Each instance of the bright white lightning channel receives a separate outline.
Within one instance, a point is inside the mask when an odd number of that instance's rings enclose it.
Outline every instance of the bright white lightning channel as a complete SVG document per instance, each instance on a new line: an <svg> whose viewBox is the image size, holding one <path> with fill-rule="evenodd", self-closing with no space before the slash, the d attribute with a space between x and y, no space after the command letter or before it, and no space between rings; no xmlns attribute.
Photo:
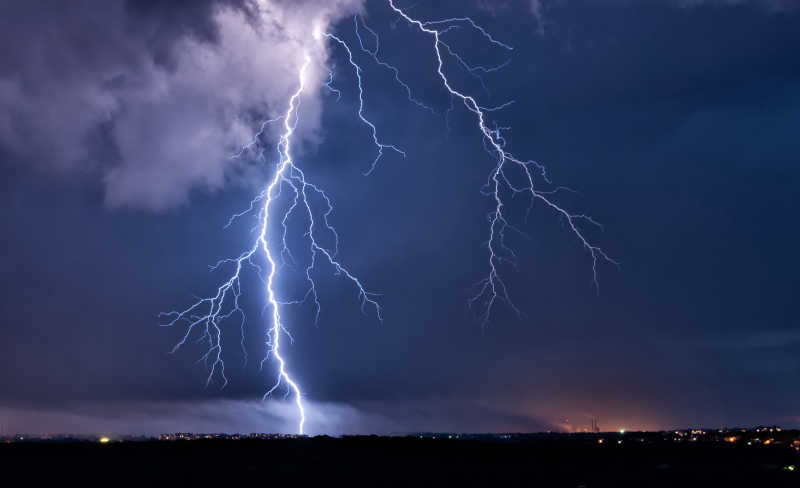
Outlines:
<svg viewBox="0 0 800 488"><path fill-rule="evenodd" d="M251 142L240 149L233 157L240 157L258 145L268 123L283 121L283 131L277 143L278 160L274 174L269 183L244 212L233 215L226 226L248 213L258 211L258 237L251 248L235 258L220 260L213 268L233 266L233 274L217 288L216 295L200 299L186 309L161 314L170 319L164 326L187 322L187 330L172 350L176 351L188 341L194 330L201 329L200 340L208 343L208 350L201 358L209 367L207 385L217 376L227 385L223 358L221 322L237 315L240 320L242 354L247 358L244 342L245 315L240 305L242 270L248 265L255 269L264 282L271 319L266 336L266 354L260 366L272 357L279 364L275 384L264 394L265 398L282 385L294 399L298 412L298 433L304 434L305 414L302 390L289 373L285 358L280 354L281 334L292 337L281 321L280 306L313 302L316 320L320 320L320 303L312 274L319 258L328 262L338 275L354 284L363 312L369 306L382 321L382 311L375 294L367 291L361 281L337 260L339 237L329 220L333 208L331 199L322 189L307 180L305 174L294 162L291 151L301 98L306 87L306 75L312 58L307 54L303 54L304 61L298 72L298 87L288 100L288 107L282 116L264 121ZM494 209L489 215L488 276L478 283L478 292L468 302L480 306L482 321L486 326L496 302L502 302L520 315L519 309L512 302L499 270L501 263L514 263L516 255L506 244L506 230L518 230L506 219L503 193L530 194L531 205L538 200L562 218L592 259L592 278L598 288L597 265L600 259L617 265L602 249L590 243L579 226L581 222L598 225L590 216L569 212L553 201L553 195L566 187L540 189L542 182L550 186L545 168L535 161L518 159L506 149L505 127L490 128L487 115L510 105L512 101L493 107L483 107L474 97L456 88L445 73L445 59L452 58L456 64L486 87L479 73L490 73L503 69L509 62L493 67L471 66L440 37L462 26L474 29L493 46L510 51L512 47L495 39L484 29L469 18L455 18L433 21L417 21L389 0L389 7L405 21L433 38L433 49L438 63L436 74L452 100L461 100L468 111L474 114L484 146L495 162L482 192L493 199ZM295 211L303 212L309 221L305 236L309 242L310 264L304 269L309 288L300 300L280 301L274 288L279 261L295 260L287 242L288 221ZM348 61L355 71L358 93L358 118L369 130L377 154L365 174L372 174L387 149L405 157L406 153L395 145L380 142L376 126L364 115L365 101L361 67L356 61L350 47L342 38L313 27L313 38L318 41L324 38L335 42L346 51ZM409 101L430 112L436 112L414 96L408 84L401 79L398 69L379 58L379 41L377 33L362 23L363 28L374 38L374 48L368 48L359 32L359 21L355 18L355 35L361 50L378 65L393 72L395 81L405 92ZM269 243L272 207L285 185L293 196L280 221L282 232L280 249L272 250ZM321 221L315 220L310 195L319 197L326 202ZM333 76L331 71L325 86L338 98L342 94L332 86ZM318 240L320 233L328 234L334 245L328 247ZM524 183L517 183L510 173L516 167ZM262 256L269 268L267 274L256 260Z"/></svg>
<svg viewBox="0 0 800 488"><path fill-rule="evenodd" d="M254 209L257 202L262 201L258 238L251 248L236 258L221 260L212 269L225 265L233 265L234 271L228 280L218 287L215 296L200 299L187 309L160 314L172 319L163 326L172 326L180 322L188 323L187 330L172 352L184 345L197 327L201 328L201 340L207 341L210 349L200 358L209 365L208 385L217 374L222 380L222 386L228 385L223 357L221 322L235 315L240 316L242 332L242 349L246 359L244 344L244 329L245 315L239 304L241 293L241 275L245 265L253 266L259 273L263 270L253 259L261 252L269 267L264 283L266 288L268 306L271 311L271 324L267 333L267 354L261 363L261 367L271 356L278 362L278 376L276 382L265 394L265 398L271 394L283 383L293 396L299 415L297 431L304 434L305 414L301 389L288 372L285 358L280 354L281 334L291 337L281 320L280 305L303 303L310 299L314 302L317 320L321 308L312 274L320 254L334 267L337 275L344 277L355 285L363 312L368 306L373 308L378 318L382 319L380 306L374 298L375 294L368 292L359 279L335 258L338 247L338 235L328 220L333 208L329 197L317 186L307 181L304 173L294 162L291 151L292 137L296 128L301 95L305 88L307 71L312 59L306 54L298 74L299 86L289 99L287 111L280 119L272 119L262 124L259 134L263 132L265 124L282 119L284 129L278 143L279 162L271 181L244 212L234 215L228 225L235 219ZM280 194L281 184L286 184L294 193L293 201L283 215L281 222L283 228L282 247L277 254L291 256L286 240L287 220L298 207L303 207L309 222L306 235L310 244L311 261L305 270L309 288L302 300L280 302L275 291L275 278L278 266L276 256L270 248L268 234L271 223L272 204ZM311 192L321 196L328 206L322 216L324 230L332 234L335 244L333 250L318 241L315 232L317 225L309 196ZM256 144L256 140L241 150L236 156ZM372 128L375 138L375 127L361 116L362 120Z"/></svg>

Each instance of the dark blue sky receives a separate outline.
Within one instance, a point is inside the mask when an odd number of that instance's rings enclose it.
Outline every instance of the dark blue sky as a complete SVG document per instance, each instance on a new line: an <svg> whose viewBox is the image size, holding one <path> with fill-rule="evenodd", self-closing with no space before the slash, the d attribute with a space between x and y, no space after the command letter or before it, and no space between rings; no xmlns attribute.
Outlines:
<svg viewBox="0 0 800 488"><path fill-rule="evenodd" d="M599 265L600 293L592 286L591 259L557 217L538 204L525 224L526 200L511 204L510 215L529 236L510 235L519 265L502 269L511 295L525 316L519 319L500 306L485 329L466 303L486 271L487 214L492 202L478 192L493 164L482 149L472 115L458 107L444 124L448 98L437 83L429 41L396 19L381 1L367 1L366 21L382 35L382 56L396 65L417 96L440 112L435 116L410 104L388 74L362 55L367 114L385 139L407 150L407 159L388 154L370 177L361 174L375 156L366 129L357 123L355 81L341 51L330 48L341 100L325 94L318 140L298 149L299 164L336 200L332 219L341 234L341 257L381 299L385 322L360 314L353 287L320 268L321 321L315 328L311 307L288 308L283 312L296 341L285 349L293 372L318 412L316 430L360 431L457 430L466 431L583 428L597 414L602 428L661 428L694 425L800 424L800 326L796 313L800 235L796 226L800 180L800 11L778 2L607 1L541 2L538 20L528 2L418 2L408 12L424 20L469 14L514 49L508 68L486 76L490 94L452 65L455 80L495 105L513 98L517 103L494 115L499 124L514 126L507 139L513 153L547 164L552 179L579 192L560 197L564 206L593 215L605 228L588 234L622 265ZM237 323L227 327L229 387L205 389L200 345L167 355L182 330L158 328L158 312L188 305L194 295L207 295L225 275L208 272L207 266L248 246L251 220L222 231L229 215L247 206L270 169L210 191L194 189L185 203L155 212L110 204L101 169L53 170L6 136L0 140L1 318L0 422L6 430L89 429L112 431L173 430L172 425L223 430L281 428L269 419L231 420L247 401L259 399L274 376L251 362L242 368ZM215 44L214 3L129 2L123 11L126 26L149 26L145 54L169 71L181 35ZM251 357L261 357L263 293L252 276L246 301ZM476 63L503 62L508 53L487 48L480 37L457 33L452 44ZM19 75L54 76L49 70L28 70L23 57L1 54L0 83ZM99 131L88 152L114 153L107 126ZM57 14L2 7L33 25ZM355 43L350 17L336 24L336 33ZM68 137L43 124L40 142ZM286 277L283 290L301 292L297 284Z"/></svg>

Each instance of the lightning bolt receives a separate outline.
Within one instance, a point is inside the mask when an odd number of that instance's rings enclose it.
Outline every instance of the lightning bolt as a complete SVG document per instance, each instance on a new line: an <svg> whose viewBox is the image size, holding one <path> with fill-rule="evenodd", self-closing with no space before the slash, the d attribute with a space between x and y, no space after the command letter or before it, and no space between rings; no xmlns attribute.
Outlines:
<svg viewBox="0 0 800 488"><path fill-rule="evenodd" d="M276 145L278 156L274 173L266 186L250 203L248 208L231 216L225 227L247 214L256 213L258 217L257 236L251 247L236 257L220 260L211 269L231 267L232 271L211 296L200 298L187 308L160 314L166 321L162 326L186 325L186 331L170 352L176 352L199 330L199 342L207 342L208 348L200 359L209 369L206 386L219 377L223 388L228 384L223 357L223 321L238 317L241 336L240 346L246 363L247 353L244 341L246 317L240 303L242 292L241 276L246 268L252 268L262 280L266 293L266 309L270 311L270 324L265 333L266 354L260 363L261 369L271 359L277 363L277 378L264 395L265 399L282 386L293 397L298 413L297 431L303 435L306 417L301 388L289 372L287 361L281 352L282 336L292 341L292 336L282 322L281 307L313 302L315 322L319 321L321 307L314 272L319 261L326 261L334 270L334 274L354 285L362 312L372 309L379 320L383 320L382 310L375 293L367 291L362 281L338 260L339 235L329 220L333 212L332 199L317 185L309 181L292 157L292 142L297 126L299 109L311 60L309 53L302 53L303 62L298 71L298 87L289 97L286 110L281 116L263 121L251 141L230 157L239 158L259 147L268 124L282 122L283 129ZM522 314L511 299L500 272L502 263L515 263L516 254L506 243L506 231L519 231L505 216L504 192L529 195L531 208L535 201L541 202L564 220L571 231L591 257L593 282L598 291L597 266L601 260L616 264L603 250L590 242L581 229L581 222L599 226L590 216L569 212L554 201L553 195L569 188L552 186L544 166L532 160L519 159L507 150L503 133L510 129L490 122L488 114L506 108L513 100L494 107L482 106L474 96L456 89L445 73L445 59L451 59L470 75L476 77L489 94L481 75L501 70L509 61L496 66L472 66L440 37L462 27L474 29L493 46L508 51L514 48L498 40L470 18L459 17L433 21L417 21L389 0L388 6L405 21L433 39L433 53L438 61L436 73L450 97L451 103L444 120L454 108L452 101L459 100L474 115L484 148L495 161L482 192L493 199L494 209L489 213L488 274L478 284L478 292L468 300L470 306L480 304L482 322L485 327L497 302L503 302L518 314ZM308 223L305 232L310 260L304 271L308 288L300 299L280 300L274 284L280 265L296 262L287 239L290 219L296 212L303 213ZM364 175L372 173L387 150L406 158L406 153L396 145L383 142L374 123L366 117L362 67L354 60L353 50L342 38L314 27L312 36L317 40L325 38L342 47L356 76L358 97L357 117L369 130L377 154ZM354 17L355 34L362 52L380 66L392 72L395 81L407 95L408 100L426 111L435 112L432 108L414 97L410 86L402 79L398 68L379 57L380 40L376 32ZM342 93L332 85L334 72L329 69L327 82L322 85L339 99ZM288 202L280 215L275 216L277 203L285 190L289 193ZM374 48L368 47L359 30L360 25L374 38ZM278 248L270 243L276 220L280 228ZM516 168L522 176L523 183L517 183L511 173ZM324 202L323 208L315 207L312 197ZM323 235L332 245L322 244Z"/></svg>
<svg viewBox="0 0 800 488"><path fill-rule="evenodd" d="M432 36L433 48L437 61L437 74L450 96L462 101L467 110L474 114L485 148L497 160L484 188L484 193L494 199L494 209L488 216L489 223L488 256L488 276L478 283L478 293L468 300L470 305L480 302L483 308L482 319L484 327L489 320L492 310L499 300L505 303L518 315L522 314L510 297L505 283L499 271L499 266L504 262L515 263L516 253L505 243L506 230L517 230L507 219L504 213L505 202L502 196L502 190L509 190L513 194L528 193L532 202L539 201L563 218L568 227L591 256L593 282L598 291L597 267L598 261L602 260L618 265L603 249L589 242L578 224L581 220L597 226L597 221L586 215L571 213L553 201L552 195L561 188L545 191L539 189L538 180L550 183L544 166L532 160L521 160L505 149L506 142L502 134L504 127L489 128L487 113L502 109L512 101L494 108L482 107L474 97L456 89L446 75L442 48L472 75L477 71L489 72L499 70L503 65L492 68L471 67L440 38L456 25L465 24L479 32L491 44L507 50L514 49L509 45L498 41L487 31L469 18L452 18L434 21L421 21L411 17L403 10L395 5L394 0L388 0L390 8L410 25L415 26L423 33ZM521 185L514 183L509 174L509 164L521 170L525 183Z"/></svg>
<svg viewBox="0 0 800 488"><path fill-rule="evenodd" d="M265 399L283 384L293 396L298 412L298 433L304 434L305 411L301 389L289 373L286 360L281 354L281 336L286 335L291 341L291 335L282 323L280 311L282 305L297 304L312 300L316 309L315 316L319 320L320 306L313 272L320 256L332 265L337 275L342 276L355 285L363 312L370 306L382 321L382 311L375 294L367 291L361 281L335 258L338 248L338 235L329 221L333 208L331 199L322 189L307 180L305 174L293 161L291 143L297 124L300 98L305 89L306 75L311 59L306 53L298 74L299 86L289 99L287 110L282 117L265 121L251 142L233 156L238 157L256 144L268 123L283 120L283 131L278 143L279 160L274 175L266 187L251 203L248 209L231 217L226 227L236 219L254 210L258 203L262 201L258 236L252 247L237 257L219 261L212 269L228 264L233 265L233 274L217 288L216 294L199 300L184 310L167 312L160 315L171 319L162 326L170 327L182 322L188 323L185 333L171 351L176 351L186 343L195 329L201 328L201 340L208 342L209 348L201 358L210 367L206 383L210 385L216 374L222 379L222 388L228 384L223 357L222 331L221 323L235 315L240 317L242 332L242 349L246 357L244 345L244 326L246 317L238 301L242 293L241 278L244 266L253 266L262 276L263 268L254 260L259 254L267 261L268 269L264 282L268 307L271 311L271 320L266 339L267 354L261 362L261 368L270 357L277 362L278 370L277 381L264 395ZM271 250L268 235L271 225L273 204L280 195L282 182L293 192L292 202L285 211L280 222L283 230L279 255L292 257L287 242L287 223L291 215L299 208L305 211L309 223L305 234L309 242L311 260L304 273L310 286L302 300L279 301L275 289L275 279L278 267L276 254ZM330 248L320 243L314 230L318 227L310 197L313 192L326 202L322 227L333 235L334 247ZM393 146L380 144L377 140L377 128L363 116L363 96L362 109L358 112L361 119L372 128L373 137L379 150L379 158L384 148L390 148L402 153Z"/></svg>

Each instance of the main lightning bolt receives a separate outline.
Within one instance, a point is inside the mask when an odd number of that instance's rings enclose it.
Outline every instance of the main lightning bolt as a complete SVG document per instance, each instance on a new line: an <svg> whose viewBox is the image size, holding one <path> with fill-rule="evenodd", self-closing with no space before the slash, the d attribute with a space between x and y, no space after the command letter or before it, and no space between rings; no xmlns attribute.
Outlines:
<svg viewBox="0 0 800 488"><path fill-rule="evenodd" d="M253 141L238 152L235 158L256 144L267 123L283 119L283 131L278 143L279 160L275 173L265 189L258 195L244 212L234 215L228 223L254 209L258 202L262 202L258 237L251 248L237 257L220 261L212 269L228 264L234 265L232 276L218 287L215 295L201 299L182 311L172 311L161 315L172 319L163 326L172 326L180 322L188 322L187 331L171 351L176 351L188 341L193 331L198 327L202 328L201 339L208 342L210 349L200 358L209 365L208 385L217 373L222 380L222 386L228 385L223 357L221 322L235 315L240 316L242 331L242 348L246 358L244 346L244 328L245 315L239 303L242 271L247 264L261 272L263 268L253 259L260 253L268 263L268 271L264 280L268 306L271 311L271 323L266 337L267 354L261 362L261 367L271 356L278 364L277 382L264 394L265 398L271 394L283 383L287 388L287 393L292 393L298 412L298 433L304 434L305 414L302 392L298 384L288 372L286 360L281 354L281 335L292 337L282 323L280 311L281 306L314 300L317 321L321 308L312 274L320 255L332 265L337 275L343 276L355 285L363 312L367 306L373 307L378 318L382 319L380 306L372 294L366 290L361 281L335 258L338 248L338 235L328 220L333 210L331 200L323 190L307 180L305 174L293 161L291 143L297 124L297 113L306 83L306 73L312 59L306 54L298 74L299 86L291 96L285 114L280 118L265 121ZM304 272L310 286L303 299L283 302L278 299L275 289L275 279L278 266L276 255L292 257L287 242L287 220L299 206L305 211L309 223L305 234L310 244L311 261ZM280 194L282 183L286 184L294 194L291 205L286 209L280 222L283 229L281 249L276 253L271 250L268 235L271 224L273 203ZM315 233L317 226L310 198L312 192L325 200L326 208L323 214L323 228L334 236L334 249L320 243ZM397 150L394 146L380 145L377 141L376 129L359 111L360 118L371 127L379 151L385 147Z"/></svg>
<svg viewBox="0 0 800 488"><path fill-rule="evenodd" d="M327 261L339 276L354 284L363 313L369 306L382 321L382 311L375 294L367 291L361 281L337 260L339 236L329 220L333 210L332 200L320 187L308 181L304 172L295 163L291 150L311 57L303 52L303 62L298 71L298 86L288 99L287 109L281 116L263 121L252 140L231 157L238 158L259 146L268 124L283 121L283 130L277 142L278 161L271 179L246 210L232 216L225 227L247 214L258 211L257 237L251 247L237 257L219 261L212 269L230 265L234 270L212 296L199 299L186 309L160 314L169 319L165 326L188 323L184 334L171 351L176 351L188 341L195 330L200 329L200 341L207 342L208 348L201 358L209 368L207 386L217 376L227 385L222 343L222 322L235 316L240 319L241 349L246 362L247 354L244 342L246 316L239 302L242 292L241 277L246 266L256 270L266 289L267 307L271 312L271 321L266 333L266 354L260 363L261 368L270 358L277 362L277 377L273 386L265 392L265 399L282 385L293 398L298 412L298 432L303 435L306 415L300 386L290 374L280 346L282 336L293 339L281 319L281 306L313 302L315 310L315 322L319 320L321 307L313 274L319 259ZM531 207L537 200L560 216L591 257L593 282L598 289L597 266L600 260L618 264L584 236L580 222L599 225L588 215L571 213L555 202L552 196L567 187L552 187L544 166L532 160L519 159L507 150L503 132L509 128L489 123L487 114L509 106L513 100L492 108L483 106L474 97L457 89L446 75L444 59L448 56L471 76L476 77L488 94L481 75L501 70L508 62L488 67L471 65L440 37L463 26L475 30L493 46L510 51L511 46L495 39L489 32L469 18L464 17L430 21L416 20L389 0L389 7L404 20L432 38L438 76L452 101L445 117L453 110L453 100L460 100L474 116L485 149L495 162L482 191L493 199L494 210L489 213L488 275L478 283L478 292L469 301L470 305L480 304L483 325L487 323L497 302L503 302L518 314L519 310L511 299L499 270L502 263L515 261L516 254L506 243L506 230L517 230L506 217L503 192L530 194ZM280 301L274 282L280 264L295 261L287 241L289 218L297 211L303 212L309 222L304 234L309 244L310 261L304 272L309 287L301 299ZM381 141L375 124L366 118L362 70L348 44L336 35L315 28L312 33L315 40L328 39L342 46L355 73L358 92L358 118L369 130L377 154L365 174L373 173L387 149L405 157L406 153L398 147ZM382 67L392 71L395 81L405 92L409 101L435 114L432 108L415 98L410 87L400 76L399 69L378 57L380 42L377 33L355 17L355 35L362 52ZM274 250L270 245L270 229L273 225L273 208L285 188L290 192L290 202L280 218L280 247ZM321 220L316 218L310 195L315 195L325 202ZM359 24L374 38L374 48L368 47L359 31ZM334 72L330 71L325 87L340 98L342 93L332 86ZM523 183L516 183L510 172L515 168L522 173ZM327 234L333 245L327 247L319 239L320 233ZM266 261L266 273L259 261ZM542 182L551 186L541 190Z"/></svg>

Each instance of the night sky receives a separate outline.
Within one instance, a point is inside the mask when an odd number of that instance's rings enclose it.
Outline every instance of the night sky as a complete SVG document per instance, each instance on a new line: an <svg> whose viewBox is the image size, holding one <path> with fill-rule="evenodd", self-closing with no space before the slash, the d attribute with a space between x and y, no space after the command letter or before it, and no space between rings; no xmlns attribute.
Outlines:
<svg viewBox="0 0 800 488"><path fill-rule="evenodd" d="M514 128L506 135L513 153L546 164L553 182L575 189L557 201L604 224L586 234L622 265L598 264L599 291L593 286L591 257L553 212L537 204L525 223L527 200L518 196L508 213L525 234L508 234L519 264L501 269L522 318L498 305L485 328L466 302L487 272L487 216L493 202L479 192L494 164L484 151L472 115L459 106L445 119L450 100L438 82L430 40L400 21L381 0L367 0L360 14L381 36L381 53L436 115L415 106L387 72L358 50L351 16L362 7L355 1L269 2L276 18L272 40L256 46L242 33L258 22L247 1L83 1L72 2L3 2L0 8L0 278L0 432L293 431L295 411L281 392L263 404L260 398L276 377L272 362L259 371L266 321L263 286L252 273L244 280L248 361L244 366L237 321L225 327L227 387L206 383L202 343L168 354L185 329L160 327L158 313L188 306L194 297L212 294L225 272L209 272L208 265L241 252L253 240L251 216L223 230L230 215L245 208L273 171L273 133L264 138L268 161L229 159L266 116L285 109L286 91L296 84L286 40L308 34L300 21L322 11L364 67L365 110L385 141L404 148L407 159L388 152L371 175L363 176L375 155L369 132L356 118L358 100L354 75L341 48L327 44L339 99L317 84L304 102L295 158L312 180L327 189L337 206L331 218L341 237L341 258L381 299L385 321L360 312L355 289L322 265L317 272L323 312L316 327L312 306L287 306L282 310L295 343L284 342L290 369L305 391L311 432L532 431L586 428L595 414L602 429L773 424L800 426L800 330L796 301L800 272L800 155L800 11L792 0L398 1L411 15L427 20L469 15L515 50L509 54L464 28L452 34L451 44L465 59L488 66L512 59L505 69L485 76L487 91L450 61L454 81L489 105L517 102L492 118ZM281 269L280 289L287 300L301 295L306 246L300 232L293 237L299 263Z"/></svg>

